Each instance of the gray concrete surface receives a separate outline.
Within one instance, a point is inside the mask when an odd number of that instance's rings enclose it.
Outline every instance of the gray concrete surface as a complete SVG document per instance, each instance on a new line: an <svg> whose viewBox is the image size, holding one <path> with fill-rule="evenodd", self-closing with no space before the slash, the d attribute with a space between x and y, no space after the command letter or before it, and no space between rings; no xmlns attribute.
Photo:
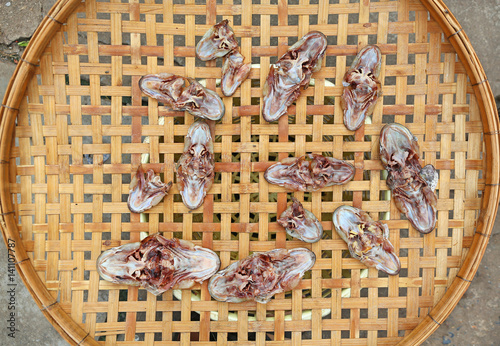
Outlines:
<svg viewBox="0 0 500 346"><path fill-rule="evenodd" d="M43 17L50 9L55 2L54 0L2 0L0 3L0 27L0 43L5 44L9 44L20 39L22 40L31 37L38 24L43 18Z"/></svg>
<svg viewBox="0 0 500 346"><path fill-rule="evenodd" d="M500 0L479 0L475 1L453 0L443 0L447 5L455 16L468 36L485 71L491 86L494 95L500 95L500 65L497 60L500 55L500 45L496 43L500 40Z"/></svg>
<svg viewBox="0 0 500 346"><path fill-rule="evenodd" d="M492 236L488 248L474 280L469 289L450 316L436 332L423 345L500 345L500 304L499 300L500 284L500 269L497 261L500 244L500 219L497 218ZM447 0L446 2L461 24L468 35L485 70L495 95L500 95L500 66L497 62L500 51L498 43L500 39L500 2L496 0L481 0L475 1ZM0 0L0 96L3 97L9 78L15 67L14 63L22 52L15 42L30 37L43 16L49 9L54 0L31 1L27 0ZM9 315L7 290L13 286L8 286L7 275L2 275L0 279L0 345L63 345L67 344L38 309L26 288L17 277L15 284L16 294L17 330L14 339L8 337L6 328ZM5 246L0 246L0 263L7 271L8 257Z"/></svg>

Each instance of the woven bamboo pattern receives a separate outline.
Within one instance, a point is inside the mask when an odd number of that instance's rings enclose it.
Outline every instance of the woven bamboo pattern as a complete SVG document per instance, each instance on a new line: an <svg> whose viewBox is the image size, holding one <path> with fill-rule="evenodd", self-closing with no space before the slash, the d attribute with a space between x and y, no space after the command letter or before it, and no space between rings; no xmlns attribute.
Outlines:
<svg viewBox="0 0 500 346"><path fill-rule="evenodd" d="M498 201L498 121L491 90L467 37L441 1L401 1L295 0L291 1L253 0L163 1L147 0L59 1L38 29L13 78L1 108L0 179L3 236L18 240L16 257L19 273L49 320L71 344L83 344L223 344L235 342L243 344L366 345L422 342L449 314L473 279L491 232ZM101 281L94 264L101 251L141 239L144 234L159 232L168 237L183 238L218 252L222 268L254 252L282 248L309 247L317 256L316 264L294 291L278 295L267 305L250 302L236 304L220 303L210 298L206 282L187 291L169 291L158 297L138 288ZM199 79L220 95L221 60L203 63L195 57L195 45L209 27L223 19L229 19L245 58L254 65L250 76L232 97L223 97L226 113L222 120L210 123L215 139L216 179L202 207L192 212L184 206L175 183L165 200L142 216L130 213L126 203L131 175L141 163L161 174L163 182L175 181L174 165L182 153L186 132L195 119L187 113L172 111L141 93L137 82L144 74L166 72ZM419 140L423 164L433 164L439 171L437 229L425 236L414 230L392 202L379 156L379 133L384 124L395 121L408 127ZM263 86L271 64L303 35L315 29L326 34L329 44L321 71L313 74L314 82L277 123L266 123L260 114ZM368 211L373 219L386 222L403 268L398 276L388 276L347 256L347 246L332 228L332 212L343 203ZM383 54L381 77L383 94L369 122L353 133L345 128L340 103L343 75L358 51L367 44L378 44ZM356 166L355 179L346 185L328 187L316 192L292 193L263 180L265 168L287 156L300 156L311 152L348 160ZM321 220L326 235L319 243L307 244L289 237L275 221L294 195Z"/></svg>

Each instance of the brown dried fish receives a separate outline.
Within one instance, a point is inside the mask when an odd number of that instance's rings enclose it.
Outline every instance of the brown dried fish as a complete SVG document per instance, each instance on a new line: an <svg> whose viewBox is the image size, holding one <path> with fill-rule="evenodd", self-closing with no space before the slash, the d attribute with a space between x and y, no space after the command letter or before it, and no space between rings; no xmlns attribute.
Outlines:
<svg viewBox="0 0 500 346"><path fill-rule="evenodd" d="M255 253L244 259L232 264L212 277L208 286L211 296L218 301L235 303L252 300L265 304L276 294L294 289L299 283L305 272L313 267L316 259L314 253L307 249L303 248L297 248L291 250L281 249L277 249L262 253Z"/></svg>
<svg viewBox="0 0 500 346"><path fill-rule="evenodd" d="M201 206L208 191L211 187L214 180L214 162L213 143L212 138L208 124L201 120L192 124L188 130L185 140L184 152L176 165L177 173L177 184L184 203L189 209L195 209Z"/></svg>
<svg viewBox="0 0 500 346"><path fill-rule="evenodd" d="M134 213L141 213L153 207L159 203L168 192L173 182L166 184L161 181L160 176L156 176L153 170L149 169L145 176L142 166L139 166L136 175L131 179L129 196L127 203L129 210Z"/></svg>
<svg viewBox="0 0 500 346"><path fill-rule="evenodd" d="M224 63L222 69L222 73L221 88L224 95L229 97L229 96L233 95L236 90L241 84L249 75L251 70L251 63L244 64L244 57L238 51L234 51L236 52L231 53L224 58Z"/></svg>
<svg viewBox="0 0 500 346"><path fill-rule="evenodd" d="M381 67L381 50L375 45L368 45L361 50L344 76L343 83L344 88L341 100L341 105L344 111L344 123L348 130L354 131L360 128L364 122L366 116L371 115L378 99L382 94L382 86L378 79Z"/></svg>
<svg viewBox="0 0 500 346"><path fill-rule="evenodd" d="M163 103L172 109L178 111L186 111L195 116L211 120L217 120L221 119L225 112L225 107L220 97L213 91L204 87L194 79L165 73L153 74L143 76L139 82L139 86L142 92L148 96L156 99Z"/></svg>
<svg viewBox="0 0 500 346"><path fill-rule="evenodd" d="M296 198L292 197L292 203L281 215L277 222L283 227L284 227L289 235L308 243L314 243L320 240L323 234L323 228L321 224L314 214L308 210L306 210L300 202Z"/></svg>
<svg viewBox="0 0 500 346"><path fill-rule="evenodd" d="M224 95L230 97L248 76L251 69L251 63L244 64L244 57L240 54L238 44L234 36L234 32L228 24L228 20L224 20L210 28L204 36L199 42L196 48L196 53L199 58L205 61L225 56L222 71L221 88Z"/></svg>
<svg viewBox="0 0 500 346"><path fill-rule="evenodd" d="M269 183L278 185L296 191L315 191L327 186L344 184L350 181L354 176L355 170L353 166L345 161L333 158L315 154L307 154L298 158L287 158L269 167L265 172L264 177Z"/></svg>
<svg viewBox="0 0 500 346"><path fill-rule="evenodd" d="M238 49L238 44L234 36L234 33L232 29L229 25L229 21L226 19L220 22L209 29L198 43L195 50L197 56L201 61L206 61L222 57L233 51Z"/></svg>
<svg viewBox="0 0 500 346"><path fill-rule="evenodd" d="M374 267L391 275L397 275L401 268L401 264L393 246L389 240L389 230L386 224L375 221L364 211L350 206L341 206L333 212L333 223L338 234L347 244L352 257L359 260L368 267Z"/></svg>
<svg viewBox="0 0 500 346"><path fill-rule="evenodd" d="M324 34L313 30L304 36L292 46L288 50L277 62L274 66L271 66L268 77L263 88L263 100L262 115L266 121L271 122L277 120L286 113L287 109L300 95L300 87L308 88L312 73L320 70L327 45L327 40Z"/></svg>
<svg viewBox="0 0 500 346"><path fill-rule="evenodd" d="M115 283L136 286L141 286L153 294L158 295L170 289L184 289L191 288L196 282L200 283L215 274L220 266L220 261L216 253L211 250L197 246L186 240L174 239L167 239L158 234L153 234L139 242L127 244L104 251L97 260L97 269L102 279Z"/></svg>
<svg viewBox="0 0 500 346"><path fill-rule="evenodd" d="M437 197L434 191L437 185L438 179L438 174L436 170L432 165L428 165L422 168L419 162L419 147L417 140L409 130L402 125L393 123L394 124L388 124L382 129L380 137L380 157L388 172L387 185L392 191L392 196L398 209L404 213L415 229L424 234L431 232L435 228L436 216Z"/></svg>
<svg viewBox="0 0 500 346"><path fill-rule="evenodd" d="M213 91L202 86L200 83L193 79L187 78L189 84L181 94L175 104L178 107L187 111L191 114L197 117L215 121L221 119L225 112L225 107L221 99L216 92Z"/></svg>
<svg viewBox="0 0 500 346"><path fill-rule="evenodd" d="M184 89L186 79L184 77L167 73L162 73L160 74L151 74L143 76L139 81L139 86L142 92L148 96L158 100L174 110L179 111L184 109L177 106L176 103Z"/></svg>

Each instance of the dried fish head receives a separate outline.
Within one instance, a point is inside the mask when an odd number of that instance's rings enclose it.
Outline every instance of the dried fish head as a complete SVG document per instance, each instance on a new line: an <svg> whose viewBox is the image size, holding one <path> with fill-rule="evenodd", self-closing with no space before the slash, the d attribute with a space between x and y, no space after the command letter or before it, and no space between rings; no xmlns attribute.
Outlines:
<svg viewBox="0 0 500 346"><path fill-rule="evenodd" d="M355 170L353 166L345 161L314 154L308 154L298 158L288 158L269 167L265 172L264 177L269 183L278 185L296 191L314 191L322 188L328 186L344 184L350 181L354 176Z"/></svg>
<svg viewBox="0 0 500 346"><path fill-rule="evenodd" d="M212 185L214 178L214 164L213 141L208 124L201 120L196 122L189 128L185 141L184 152L176 165L177 173L177 184L184 203L189 209L195 209L201 206L208 191Z"/></svg>
<svg viewBox="0 0 500 346"><path fill-rule="evenodd" d="M401 266L400 261L393 246L388 239L389 235L389 230L386 224L374 221L367 213L357 208L349 206L341 206L333 212L333 223L338 234L347 244L352 257L359 260L368 267L374 267L391 275L395 275L399 273Z"/></svg>
<svg viewBox="0 0 500 346"><path fill-rule="evenodd" d="M162 73L160 74L151 74L143 76L139 81L139 87L143 93L150 97L158 100L174 110L183 110L175 105L175 103L179 98L184 88L185 82L185 78L183 77L167 73Z"/></svg>
<svg viewBox="0 0 500 346"><path fill-rule="evenodd" d="M141 166L139 166L136 175L131 179L130 190L127 205L131 212L136 213L141 213L151 208L159 203L168 192L172 184L172 182L165 184L161 181L160 176L156 176L152 168L145 173Z"/></svg>
<svg viewBox="0 0 500 346"><path fill-rule="evenodd" d="M276 294L294 289L299 283L306 271L312 268L315 262L316 258L313 252L304 248L298 248L290 250L282 249L277 249L262 253L255 253L244 259L232 264L212 277L208 286L211 296L218 301L236 303L251 300L266 304Z"/></svg>
<svg viewBox="0 0 500 346"><path fill-rule="evenodd" d="M269 75L263 88L263 103L262 114L265 120L269 122L277 120L286 113L287 109L300 95L300 87L308 88L312 72L317 72L321 68L322 60L326 50L327 42L325 35L319 32L314 31L307 34L292 46L288 50L278 61L275 65L270 67Z"/></svg>
<svg viewBox="0 0 500 346"><path fill-rule="evenodd" d="M234 36L234 32L228 24L228 20L223 20L208 30L204 36L199 42L196 48L196 53L199 58L204 61L214 59L218 57L225 57L222 72L221 88L224 95L229 96L233 95L237 88L249 75L251 68L251 63L243 64L244 58L239 52L238 44Z"/></svg>
<svg viewBox="0 0 500 346"><path fill-rule="evenodd" d="M385 125L381 131L380 144L380 158L383 164L396 170L404 168L406 166L412 166L419 165L419 147L418 140L405 126L395 123Z"/></svg>
<svg viewBox="0 0 500 346"><path fill-rule="evenodd" d="M174 239L167 239L158 234L154 234L139 242L127 244L104 251L97 260L97 270L102 278L113 283L144 287L153 294L158 295L171 288L180 289L192 287L196 282L200 283L215 274L220 266L220 261L217 255L211 250L197 246L186 240Z"/></svg>
<svg viewBox="0 0 500 346"><path fill-rule="evenodd" d="M378 99L382 94L382 89L380 81L378 79L381 67L381 51L376 45L370 45L363 48L358 54L350 67L344 76L343 83L344 88L341 100L341 104L344 111L344 123L348 130L354 131L360 128L364 122L366 116L371 115Z"/></svg>
<svg viewBox="0 0 500 346"><path fill-rule="evenodd" d="M432 165L427 165L423 170L419 162L419 148L416 137L405 127L399 124L388 124L381 130L380 141L380 158L385 165L388 172L387 185L392 191L392 196L398 209L405 214L408 219L417 230L424 234L431 232L434 229L436 221L436 213L437 197L434 190L437 185L438 177L438 173Z"/></svg>
<svg viewBox="0 0 500 346"><path fill-rule="evenodd" d="M223 102L216 92L213 91L202 86L200 83L193 79L187 77L187 81L191 84L185 88L175 104L178 108L186 110L191 114L198 117L210 120L220 120L223 116L225 112L225 107Z"/></svg>
<svg viewBox="0 0 500 346"><path fill-rule="evenodd" d="M284 227L289 235L308 243L314 243L320 240L323 234L323 228L321 224L314 214L308 210L307 211L297 199L292 197L292 203L281 215L277 222L283 227Z"/></svg>
<svg viewBox="0 0 500 346"><path fill-rule="evenodd" d="M228 24L229 20L224 20L209 29L198 43L196 47L196 55L201 60L206 61L222 57L238 48L238 44L234 36L234 32Z"/></svg>
<svg viewBox="0 0 500 346"><path fill-rule="evenodd" d="M222 118L225 112L225 108L223 102L216 92L204 87L196 80L166 73L143 76L139 82L139 86L142 92L148 96L157 99L172 109L178 111L186 111L195 116L211 120L218 120Z"/></svg>
<svg viewBox="0 0 500 346"><path fill-rule="evenodd" d="M247 77L250 73L251 69L251 63L244 64L244 57L238 52L236 51L225 57L224 63L222 69L222 73L221 88L224 95L229 97L229 96L233 95L236 90Z"/></svg>

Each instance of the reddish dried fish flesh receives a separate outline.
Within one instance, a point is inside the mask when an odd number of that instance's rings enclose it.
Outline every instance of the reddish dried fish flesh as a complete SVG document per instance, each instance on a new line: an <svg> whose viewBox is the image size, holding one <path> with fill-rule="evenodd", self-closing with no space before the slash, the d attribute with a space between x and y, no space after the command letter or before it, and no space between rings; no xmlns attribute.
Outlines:
<svg viewBox="0 0 500 346"><path fill-rule="evenodd" d="M405 127L399 124L387 124L381 131L380 140L380 157L388 172L387 185L392 191L392 196L398 209L404 213L415 229L424 234L431 232L435 228L436 216L437 197L434 191L437 185L438 179L438 174L436 170L432 165L428 165L422 168L419 162L419 148L416 137Z"/></svg>
<svg viewBox="0 0 500 346"><path fill-rule="evenodd" d="M305 272L313 267L316 259L314 253L304 247L290 250L282 249L277 249L262 253L256 253L244 259L232 264L212 277L209 283L209 292L214 299L224 302L232 302L236 303L250 300L254 300L261 303L268 303L275 294L280 293L294 289L299 283Z"/></svg>
<svg viewBox="0 0 500 346"><path fill-rule="evenodd" d="M172 109L177 111L184 110L176 105L176 102L184 89L185 83L185 79L184 77L166 73L159 74L152 74L143 76L139 81L139 86L142 92L148 96L158 100Z"/></svg>
<svg viewBox="0 0 500 346"><path fill-rule="evenodd" d="M170 289L186 289L192 287L196 282L200 283L215 274L220 266L220 261L216 253L211 250L197 246L186 240L174 239L167 239L157 233L144 239L140 242L127 244L104 251L97 260L97 269L102 279L115 283L136 286L141 286L153 294L158 295Z"/></svg>
<svg viewBox="0 0 500 346"><path fill-rule="evenodd" d="M393 246L389 240L389 230L386 224L374 220L365 212L357 208L349 206L341 206L334 211L333 216L333 223L338 234L347 244L352 257L359 260L368 267L373 267L392 275L398 274L401 268L401 264Z"/></svg>
<svg viewBox="0 0 500 346"><path fill-rule="evenodd" d="M292 197L292 203L281 215L277 222L283 227L284 227L289 235L308 243L313 243L318 241L322 238L323 232L323 228L321 224L314 214L308 210L306 210L300 202L296 198Z"/></svg>
<svg viewBox="0 0 500 346"><path fill-rule="evenodd" d="M160 176L156 176L153 170L150 169L145 173L141 166L139 166L136 175L131 179L129 196L128 198L127 205L131 212L136 213L141 213L153 207L159 203L168 192L173 182L166 184L161 181Z"/></svg>
<svg viewBox="0 0 500 346"><path fill-rule="evenodd" d="M218 57L225 57L222 71L221 88L224 95L230 97L235 91L248 76L251 69L251 63L244 64L244 57L240 54L238 44L234 36L234 32L228 24L228 20L224 20L209 29L204 36L199 42L196 48L196 53L199 58L204 61L214 59Z"/></svg>
<svg viewBox="0 0 500 346"><path fill-rule="evenodd" d="M354 176L355 170L353 166L345 161L314 154L307 154L298 158L291 157L273 165L266 170L264 177L269 183L278 185L296 191L314 191L322 188L328 186L344 184L350 181Z"/></svg>
<svg viewBox="0 0 500 346"><path fill-rule="evenodd" d="M208 124L201 120L192 124L188 130L185 140L184 152L176 165L177 173L177 184L184 203L189 209L195 209L201 206L208 191L211 187L214 180L214 160L213 143L212 138Z"/></svg>
<svg viewBox="0 0 500 346"><path fill-rule="evenodd" d="M313 30L304 36L292 46L288 50L277 62L274 66L271 66L268 77L263 88L263 100L262 115L266 121L271 122L277 120L286 113L287 109L300 95L300 87L308 88L312 73L320 70L327 45L327 40L324 34Z"/></svg>
<svg viewBox="0 0 500 346"><path fill-rule="evenodd" d="M364 122L366 116L371 115L378 99L382 94L382 89L380 81L378 79L381 67L381 50L375 45L368 45L361 50L344 76L343 83L344 88L341 100L341 104L344 111L344 123L348 130L354 131L360 128Z"/></svg>
<svg viewBox="0 0 500 346"><path fill-rule="evenodd" d="M186 111L195 116L211 120L217 120L221 119L225 111L224 105L220 97L213 91L204 87L194 79L165 73L147 75L142 77L139 82L139 86L142 92L148 96L159 100L172 109L178 111Z"/></svg>
<svg viewBox="0 0 500 346"><path fill-rule="evenodd" d="M225 107L220 97L213 91L204 87L194 79L188 78L189 86L185 88L176 102L176 106L187 111L191 114L200 118L211 120L220 120L223 116L225 111Z"/></svg>
<svg viewBox="0 0 500 346"><path fill-rule="evenodd" d="M238 49L238 44L234 36L234 33L232 29L229 25L229 21L226 19L215 25L209 29L198 43L195 50L198 58L203 61L206 61L222 57L233 51Z"/></svg>
<svg viewBox="0 0 500 346"><path fill-rule="evenodd" d="M229 97L229 96L233 95L236 90L241 84L249 75L251 70L251 63L244 64L244 57L240 53L236 51L226 56L223 64L222 73L221 88L224 95Z"/></svg>

